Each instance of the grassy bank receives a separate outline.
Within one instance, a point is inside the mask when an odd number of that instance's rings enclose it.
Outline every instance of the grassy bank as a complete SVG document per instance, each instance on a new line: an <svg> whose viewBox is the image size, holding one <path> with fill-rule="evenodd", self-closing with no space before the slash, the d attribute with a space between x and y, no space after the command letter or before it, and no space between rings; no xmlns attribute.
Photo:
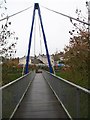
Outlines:
<svg viewBox="0 0 90 120"><path fill-rule="evenodd" d="M65 79L78 85L88 89L89 88L88 83L88 79L87 75L83 74L83 75L80 73L75 71L74 73L71 71L63 71L62 69L57 71L56 70L56 75L61 77Z"/></svg>
<svg viewBox="0 0 90 120"><path fill-rule="evenodd" d="M2 77L2 85L8 84L10 82L17 79L18 78L22 76L22 74L20 73L5 73L7 74L3 74Z"/></svg>
<svg viewBox="0 0 90 120"><path fill-rule="evenodd" d="M18 65L5 63L2 65L2 85L8 84L10 82L17 79L18 78L22 76L23 66L24 65L20 65L16 64ZM30 66L29 64L29 71L31 71L35 69L35 66Z"/></svg>
<svg viewBox="0 0 90 120"><path fill-rule="evenodd" d="M5 64L2 66L2 85L8 84L10 82L22 76L22 68L18 68L18 66L9 66Z"/></svg>

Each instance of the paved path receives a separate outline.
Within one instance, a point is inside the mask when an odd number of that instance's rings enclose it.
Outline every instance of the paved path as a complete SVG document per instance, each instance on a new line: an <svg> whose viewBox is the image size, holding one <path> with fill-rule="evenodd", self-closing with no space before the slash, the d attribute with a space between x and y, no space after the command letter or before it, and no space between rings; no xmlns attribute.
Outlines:
<svg viewBox="0 0 90 120"><path fill-rule="evenodd" d="M50 88L45 80L42 75L42 73L37 73L39 74L36 74L35 78L29 88L27 93L24 98L15 114L13 117L14 118L68 118L62 107L58 101Z"/></svg>

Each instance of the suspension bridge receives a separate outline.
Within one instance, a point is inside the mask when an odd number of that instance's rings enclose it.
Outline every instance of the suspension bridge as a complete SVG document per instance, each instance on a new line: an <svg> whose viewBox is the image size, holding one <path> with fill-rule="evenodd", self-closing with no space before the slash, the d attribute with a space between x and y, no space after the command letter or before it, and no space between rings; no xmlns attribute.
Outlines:
<svg viewBox="0 0 90 120"><path fill-rule="evenodd" d="M0 97L0 101L2 101L2 105L0 102L0 117L1 119L4 118L12 119L17 118L64 118L68 119L81 118L88 118L89 116L89 106L88 108L90 97L90 91L84 88L72 83L53 74L53 70L50 59L49 54L48 48L42 20L40 9L40 7L38 3L35 3L34 6L32 21L30 36L28 48L28 52L26 62L25 71L25 75L22 77L11 82L0 88L0 95L3 97ZM45 46L48 63L49 68L50 72L48 72L44 70L40 71L40 73L36 73L35 71L29 72L28 68L30 56L30 51L32 38L33 28L35 16L35 11L38 10L38 15L39 15L42 32ZM88 25L90 25L90 23L86 23L82 21L78 20L74 18L58 12L54 11L52 11L58 14L62 15L71 19L73 19ZM8 18L20 13L24 11L24 10L9 16L8 17ZM46 8L47 9L51 11L53 10ZM8 19L6 18L5 18L1 20ZM26 10L30 8L25 9Z"/></svg>

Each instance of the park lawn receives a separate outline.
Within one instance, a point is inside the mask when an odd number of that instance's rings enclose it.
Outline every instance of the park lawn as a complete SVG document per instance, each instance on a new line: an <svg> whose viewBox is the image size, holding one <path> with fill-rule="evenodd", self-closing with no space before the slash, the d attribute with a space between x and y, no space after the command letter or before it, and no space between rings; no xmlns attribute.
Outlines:
<svg viewBox="0 0 90 120"><path fill-rule="evenodd" d="M82 79L81 73L80 75L79 72L75 72L77 73L73 75L70 71L66 71L58 70L60 71L56 71L56 75L69 81L76 84L77 85L78 85L87 89L89 89L88 84L88 78L85 74Z"/></svg>

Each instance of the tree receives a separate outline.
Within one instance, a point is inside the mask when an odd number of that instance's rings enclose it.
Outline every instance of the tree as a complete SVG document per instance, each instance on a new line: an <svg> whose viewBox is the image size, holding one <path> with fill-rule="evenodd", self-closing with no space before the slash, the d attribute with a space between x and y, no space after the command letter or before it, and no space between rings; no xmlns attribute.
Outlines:
<svg viewBox="0 0 90 120"><path fill-rule="evenodd" d="M88 53L90 52L88 38L89 40L88 27L88 26L83 23L77 22L73 22L73 21L71 18L70 20L73 25L73 30L68 32L70 33L70 39L69 46L66 46L64 50L65 50L64 59L65 59L65 63L70 66L70 70L72 71L73 79L74 79L76 75L80 76L80 79L83 81L87 80L86 79L88 80L87 74L88 72ZM82 11L77 9L76 10L77 18L78 20L87 21L87 19L82 15Z"/></svg>
<svg viewBox="0 0 90 120"><path fill-rule="evenodd" d="M8 18L8 14L7 16L6 13L7 9L5 5L6 5L6 1L4 0L5 1L2 0L0 3L0 9L4 9L5 10L3 14L3 11L1 14L1 18L7 17L6 21L3 21L5 22L1 24L0 31L0 56L7 57L5 58L9 58L13 57L13 56L16 52L15 48L16 44L16 40L18 40L18 37L15 36L15 32L10 30L9 27L10 29L11 23Z"/></svg>

